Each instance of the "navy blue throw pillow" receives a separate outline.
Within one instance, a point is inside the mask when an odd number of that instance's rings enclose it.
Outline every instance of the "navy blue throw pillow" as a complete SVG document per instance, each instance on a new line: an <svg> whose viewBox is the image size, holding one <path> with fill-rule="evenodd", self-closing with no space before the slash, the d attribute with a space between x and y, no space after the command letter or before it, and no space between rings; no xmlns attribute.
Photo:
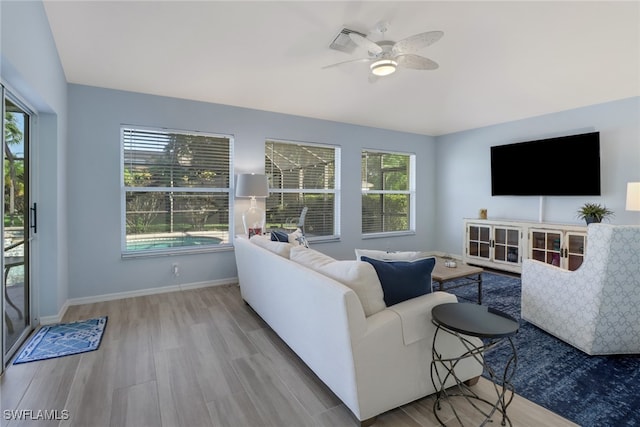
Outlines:
<svg viewBox="0 0 640 427"><path fill-rule="evenodd" d="M274 231L271 231L271 240L274 241L284 242L289 243L288 234L282 231L276 231L278 230Z"/></svg>
<svg viewBox="0 0 640 427"><path fill-rule="evenodd" d="M370 263L375 269L383 289L385 305L390 306L415 297L426 294L431 292L431 275L435 265L435 258L428 258L411 261L382 261L363 256L360 259Z"/></svg>

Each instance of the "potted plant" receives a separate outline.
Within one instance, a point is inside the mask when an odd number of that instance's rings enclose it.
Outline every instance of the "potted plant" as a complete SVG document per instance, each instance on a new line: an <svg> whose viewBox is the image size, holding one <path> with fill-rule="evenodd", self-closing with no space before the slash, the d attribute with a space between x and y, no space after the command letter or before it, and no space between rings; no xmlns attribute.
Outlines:
<svg viewBox="0 0 640 427"><path fill-rule="evenodd" d="M613 216L614 212L603 205L596 203L585 203L578 211L578 218L583 219L589 224L594 222L598 223L605 219Z"/></svg>

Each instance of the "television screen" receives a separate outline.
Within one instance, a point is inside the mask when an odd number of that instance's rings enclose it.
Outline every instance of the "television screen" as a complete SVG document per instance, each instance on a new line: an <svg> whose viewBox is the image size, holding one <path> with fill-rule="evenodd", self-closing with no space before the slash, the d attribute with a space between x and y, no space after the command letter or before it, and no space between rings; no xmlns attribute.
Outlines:
<svg viewBox="0 0 640 427"><path fill-rule="evenodd" d="M495 146L491 147L491 184L493 196L596 196L601 194L601 180L599 138L599 132L589 133Z"/></svg>

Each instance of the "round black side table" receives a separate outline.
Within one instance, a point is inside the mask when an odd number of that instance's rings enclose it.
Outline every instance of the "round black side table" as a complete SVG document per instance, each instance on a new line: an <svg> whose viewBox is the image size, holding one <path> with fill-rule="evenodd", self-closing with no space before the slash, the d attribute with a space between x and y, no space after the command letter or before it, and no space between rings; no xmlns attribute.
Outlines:
<svg viewBox="0 0 640 427"><path fill-rule="evenodd" d="M511 338L518 332L519 324L515 319L501 311L480 305L467 303L445 303L432 308L432 321L437 327L434 335L432 349L431 377L436 393L436 399L434 405L434 414L440 423L444 425L438 414L442 402L446 402L452 410L459 423L463 424L453 404L453 397L462 397L486 418L480 425L485 425L497 411L502 414L502 425L512 425L507 415L507 409L513 398L514 388L511 382L516 370L517 362L516 348ZM491 402L481 397L456 376L455 368L459 361L471 358L481 365L488 374L493 383L497 398L496 402ZM485 362L484 353L507 340L512 351L500 376ZM465 352L454 357L445 357L436 347L436 340L439 333L447 333L456 336L464 346ZM470 337L481 338L482 345L478 345L476 340L471 340ZM445 384L451 385L451 379L455 380L454 386L448 389ZM445 369L437 369L440 365Z"/></svg>

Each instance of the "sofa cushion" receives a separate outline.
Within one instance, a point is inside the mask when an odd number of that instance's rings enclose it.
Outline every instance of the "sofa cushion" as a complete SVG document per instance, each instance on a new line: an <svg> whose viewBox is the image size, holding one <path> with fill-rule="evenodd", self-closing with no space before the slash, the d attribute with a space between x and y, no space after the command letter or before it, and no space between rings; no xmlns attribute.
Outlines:
<svg viewBox="0 0 640 427"><path fill-rule="evenodd" d="M290 259L295 262L317 271L318 268L325 265L336 261L335 259L321 252L301 246L291 245Z"/></svg>
<svg viewBox="0 0 640 427"><path fill-rule="evenodd" d="M355 249L356 259L361 260L362 255L373 259L387 261L411 261L422 258L431 257L427 253L419 251L407 251L391 252L378 250L360 249Z"/></svg>
<svg viewBox="0 0 640 427"><path fill-rule="evenodd" d="M298 246L293 246L290 255L290 259L341 283L350 288L355 292L359 299L366 317L386 309L382 288L376 272L372 265L364 262L356 261L339 261L317 251Z"/></svg>
<svg viewBox="0 0 640 427"><path fill-rule="evenodd" d="M255 244L279 255L285 258L289 258L291 248L295 246L288 243L273 241L269 237L260 235L255 235L250 238L251 242Z"/></svg>
<svg viewBox="0 0 640 427"><path fill-rule="evenodd" d="M434 257L420 259L413 261L384 261L362 256L362 260L373 265L382 286L384 294L384 301L387 306L391 306L400 302L431 292L431 284L432 282L431 275L436 262Z"/></svg>
<svg viewBox="0 0 640 427"><path fill-rule="evenodd" d="M375 270L370 264L361 261L346 260L342 261L336 261L323 266L317 271L351 288L357 295L362 305L364 312L367 317L385 309L386 307L384 300L383 290Z"/></svg>

